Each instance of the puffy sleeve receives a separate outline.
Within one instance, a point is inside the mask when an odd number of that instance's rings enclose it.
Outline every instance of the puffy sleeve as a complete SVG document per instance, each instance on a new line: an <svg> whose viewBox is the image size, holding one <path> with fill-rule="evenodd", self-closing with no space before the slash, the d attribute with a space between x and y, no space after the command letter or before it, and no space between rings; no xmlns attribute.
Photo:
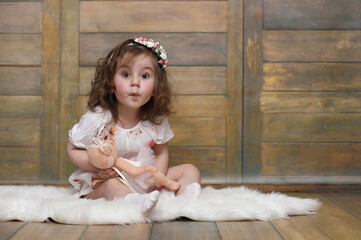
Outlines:
<svg viewBox="0 0 361 240"><path fill-rule="evenodd" d="M74 145L79 148L83 148L84 149L92 143L94 137L97 137L108 123L111 121L111 114L105 111L104 112L98 108L93 112L89 111L82 116L79 123L75 124L69 132L69 141Z"/></svg>
<svg viewBox="0 0 361 240"><path fill-rule="evenodd" d="M156 133L156 138L155 140L156 144L162 144L166 143L175 136L174 135L174 134L170 127L169 123L167 118L163 118L160 124L158 125L153 125Z"/></svg>

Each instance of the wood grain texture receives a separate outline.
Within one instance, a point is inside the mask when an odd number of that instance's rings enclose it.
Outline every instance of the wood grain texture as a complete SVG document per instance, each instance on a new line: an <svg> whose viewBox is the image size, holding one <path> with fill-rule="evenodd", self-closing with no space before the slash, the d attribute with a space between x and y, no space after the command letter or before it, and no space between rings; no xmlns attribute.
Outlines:
<svg viewBox="0 0 361 240"><path fill-rule="evenodd" d="M244 94L243 99L244 103L243 126L243 164L242 162L244 176L242 180L243 182L254 181L258 178L261 166L261 138L262 134L261 130L262 120L262 115L259 109L260 104L259 102L260 94L262 87L262 58L263 54L262 41L262 0L244 0L244 27L244 40L243 44L244 54L244 74L243 78L244 84Z"/></svg>
<svg viewBox="0 0 361 240"><path fill-rule="evenodd" d="M59 180L66 181L75 168L76 168L72 162L68 160L65 149L68 142L68 132L78 120L76 113L74 110L74 103L78 93L78 81L79 56L78 52L79 44L78 40L79 36L79 25L74 23L79 21L79 5L78 1L64 0L61 3L61 39L60 82L60 92L61 96L60 101L60 118L59 141Z"/></svg>
<svg viewBox="0 0 361 240"><path fill-rule="evenodd" d="M59 139L60 99L60 10L60 0L43 0L43 6L44 10L43 15L43 36L42 41L43 45L42 50L42 94L44 102L44 114L42 119L43 121L41 127L41 169L40 174L41 179L58 179L59 149Z"/></svg>
<svg viewBox="0 0 361 240"><path fill-rule="evenodd" d="M322 206L318 214L312 215L306 217L320 230L327 235L329 239L358 239L361 233L360 224L360 219L350 214L346 211L340 206L329 200L322 195L318 194L298 193L300 194L290 194L293 196L301 197L318 198L322 202Z"/></svg>
<svg viewBox="0 0 361 240"><path fill-rule="evenodd" d="M28 2L30 3L22 2L0 2L0 32L5 33L40 33L42 30L42 2Z"/></svg>
<svg viewBox="0 0 361 240"><path fill-rule="evenodd" d="M105 239L131 239L144 240L148 239L149 229L149 224L134 224L132 225L116 225L116 227L113 225L92 225L88 227L80 239L88 240Z"/></svg>
<svg viewBox="0 0 361 240"><path fill-rule="evenodd" d="M227 94L226 85L226 67L222 66L184 66L186 67L178 66L179 67L173 66L175 67L168 67L167 69L171 77L171 83L173 84L173 88L174 94L197 94L201 95L208 94ZM89 93L91 89L91 82L94 77L95 71L95 67L79 67L79 95L85 95Z"/></svg>
<svg viewBox="0 0 361 240"><path fill-rule="evenodd" d="M0 239L2 240L9 239L13 233L17 231L17 230L21 228L28 223L13 221L11 222L0 222Z"/></svg>
<svg viewBox="0 0 361 240"><path fill-rule="evenodd" d="M226 57L227 45L227 35L223 33L197 33L167 34L158 33L148 34L142 34L143 37L150 38L162 43L168 54L169 62L169 66L180 65L190 66L193 65L207 65L211 66L222 65L226 65L227 61ZM79 43L80 41L80 65L90 66L94 66L99 58L103 57L114 47L119 43L127 39L136 37L140 34L128 33L100 34L80 34Z"/></svg>
<svg viewBox="0 0 361 240"><path fill-rule="evenodd" d="M226 117L227 113L227 104L225 96L191 96L184 95L180 96L173 96L174 102L174 106L173 106L175 113L175 117ZM84 114L87 110L87 106L88 96L79 96L76 101L76 112L78 117Z"/></svg>
<svg viewBox="0 0 361 240"><path fill-rule="evenodd" d="M227 94L226 84L227 86L227 67L223 66L187 66L183 67L179 66L180 67L169 67L168 69L171 76L174 82L174 93L177 94Z"/></svg>
<svg viewBox="0 0 361 240"><path fill-rule="evenodd" d="M328 193L323 193L323 197L324 196L328 199L336 203L355 216L360 219L361 219L361 193L359 192L354 192L338 193L326 192Z"/></svg>
<svg viewBox="0 0 361 240"><path fill-rule="evenodd" d="M262 174L279 175L358 175L361 170L361 162L358 160L361 159L361 143L293 143L287 143L283 144L277 143L262 143Z"/></svg>
<svg viewBox="0 0 361 240"><path fill-rule="evenodd" d="M226 118L169 118L170 125L175 135L175 137L169 142L170 146L226 146Z"/></svg>
<svg viewBox="0 0 361 240"><path fill-rule="evenodd" d="M176 96L172 99L174 99L174 109L176 117L227 117L227 98L221 95L215 96L186 96L182 96Z"/></svg>
<svg viewBox="0 0 361 240"><path fill-rule="evenodd" d="M263 114L262 135L262 140L266 142L361 142L361 129L358 127L361 121L361 115L357 114L326 114L328 115L320 114Z"/></svg>
<svg viewBox="0 0 361 240"><path fill-rule="evenodd" d="M361 92L319 92L315 93L305 92L262 92L260 102L261 111L264 113L361 113Z"/></svg>
<svg viewBox="0 0 361 240"><path fill-rule="evenodd" d="M62 224L44 223L27 223L26 225L13 235L11 239L17 240L20 239L55 239L53 240L67 239L72 240L79 239L86 227L85 225L66 225Z"/></svg>
<svg viewBox="0 0 361 240"><path fill-rule="evenodd" d="M0 96L0 115L3 117L41 117L41 116L43 112L43 101L41 96Z"/></svg>
<svg viewBox="0 0 361 240"><path fill-rule="evenodd" d="M340 1L306 0L302 1L284 0L265 0L263 7L263 24L265 29L323 29L327 30L332 29L361 29L361 2L358 0L349 0L346 2Z"/></svg>
<svg viewBox="0 0 361 240"><path fill-rule="evenodd" d="M0 173L1 179L39 179L39 170L40 166L39 155L40 150L36 147L0 147L0 151L2 166L0 169Z"/></svg>
<svg viewBox="0 0 361 240"><path fill-rule="evenodd" d="M82 1L80 4L80 31L83 32L227 32L227 2L171 2L161 1L151 2L145 1L141 3L132 1L124 2L114 2L110 1L102 2L92 2Z"/></svg>
<svg viewBox="0 0 361 240"><path fill-rule="evenodd" d="M309 219L305 216L294 216L292 217L287 219L277 220L273 220L271 221L272 225L276 228L278 232L282 235L283 239L293 239L297 240L310 239L317 239L324 240L329 239L325 233L324 233L308 220Z"/></svg>
<svg viewBox="0 0 361 240"><path fill-rule="evenodd" d="M0 146L21 146L34 147L38 147L40 143L40 127L41 123L39 118L0 118Z"/></svg>
<svg viewBox="0 0 361 240"><path fill-rule="evenodd" d="M289 30L281 31L265 30L263 33L263 60L268 62L279 61L320 62L357 62L361 61L361 30L347 31L295 31Z"/></svg>
<svg viewBox="0 0 361 240"><path fill-rule="evenodd" d="M0 94L13 95L41 95L41 67L0 67L0 77L1 81L0 88Z"/></svg>
<svg viewBox="0 0 361 240"><path fill-rule="evenodd" d="M5 65L41 65L41 49L42 49L41 45L42 39L40 34L0 34L0 64Z"/></svg>
<svg viewBox="0 0 361 240"><path fill-rule="evenodd" d="M239 57L243 55L243 30L243 20L244 4L243 0L230 0L228 3L228 28L227 69L227 91L228 95L227 108L228 112L227 121L227 174L227 181L232 182L240 181L242 174L242 163L243 127L243 82L240 76L243 76L243 58Z"/></svg>
<svg viewBox="0 0 361 240"><path fill-rule="evenodd" d="M237 239L248 240L255 240L262 239L266 236L267 239L274 240L278 240L283 239L272 226L269 221L244 221L242 222L217 222L217 226L219 230L222 239L225 240Z"/></svg>
<svg viewBox="0 0 361 240"><path fill-rule="evenodd" d="M215 222L164 222L162 223L153 223L150 239L170 239L174 240L181 239L200 239L219 240L221 239L218 232Z"/></svg>
<svg viewBox="0 0 361 240"><path fill-rule="evenodd" d="M307 91L361 91L361 63L263 63L263 90L268 91L278 90Z"/></svg>
<svg viewBox="0 0 361 240"><path fill-rule="evenodd" d="M189 163L197 166L201 173L202 183L225 183L226 159L226 148L214 147L169 147L170 160L169 165L170 167L186 163Z"/></svg>

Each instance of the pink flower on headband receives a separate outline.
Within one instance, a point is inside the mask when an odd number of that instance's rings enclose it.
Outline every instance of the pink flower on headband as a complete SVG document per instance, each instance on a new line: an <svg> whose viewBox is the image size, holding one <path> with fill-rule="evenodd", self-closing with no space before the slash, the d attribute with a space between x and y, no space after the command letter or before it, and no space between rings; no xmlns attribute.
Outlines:
<svg viewBox="0 0 361 240"><path fill-rule="evenodd" d="M167 56L167 52L165 50L159 42L154 42L154 40L141 37L134 39L134 43L128 44L131 45L138 44L146 47L152 51L156 56L160 65L162 65L162 68L165 68L168 64Z"/></svg>

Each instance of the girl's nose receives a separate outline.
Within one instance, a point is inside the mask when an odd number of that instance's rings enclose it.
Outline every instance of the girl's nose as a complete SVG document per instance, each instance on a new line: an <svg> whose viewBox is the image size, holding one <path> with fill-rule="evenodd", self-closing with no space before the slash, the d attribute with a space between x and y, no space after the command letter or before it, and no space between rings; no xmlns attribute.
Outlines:
<svg viewBox="0 0 361 240"><path fill-rule="evenodd" d="M139 88L140 87L140 83L139 79L138 79L135 77L133 77L131 83L131 87L138 87Z"/></svg>

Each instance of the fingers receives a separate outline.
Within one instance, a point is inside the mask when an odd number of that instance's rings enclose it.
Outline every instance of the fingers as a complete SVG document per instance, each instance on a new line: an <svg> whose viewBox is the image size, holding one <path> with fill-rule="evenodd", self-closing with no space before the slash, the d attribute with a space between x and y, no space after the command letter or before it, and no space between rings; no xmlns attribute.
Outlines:
<svg viewBox="0 0 361 240"><path fill-rule="evenodd" d="M112 178L117 177L119 176L117 172L112 168L108 168L110 169L99 169L97 172L97 174L101 179L106 180Z"/></svg>

